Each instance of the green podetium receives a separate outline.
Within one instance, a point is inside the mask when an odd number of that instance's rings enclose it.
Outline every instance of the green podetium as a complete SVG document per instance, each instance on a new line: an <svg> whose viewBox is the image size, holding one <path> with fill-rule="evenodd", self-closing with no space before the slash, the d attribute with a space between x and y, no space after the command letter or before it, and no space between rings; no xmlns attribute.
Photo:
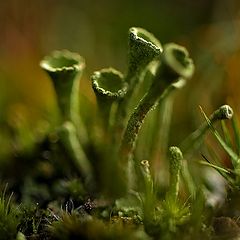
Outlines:
<svg viewBox="0 0 240 240"><path fill-rule="evenodd" d="M145 69L148 64L161 54L162 50L162 46L160 42L155 38L153 34L150 33L144 29L135 27L133 27L129 29L129 55L128 72L126 78L127 83L128 81L129 87L129 92L132 92L134 87L140 79L139 80L140 75Z"/></svg>
<svg viewBox="0 0 240 240"><path fill-rule="evenodd" d="M79 54L70 52L66 50L60 51L55 51L50 55L45 57L40 63L41 68L45 70L51 78L56 92L58 105L59 105L63 121L72 121L80 133L79 136L80 140L84 143L86 142L87 134L80 117L79 110L79 83L82 73L85 68L85 61Z"/></svg>
<svg viewBox="0 0 240 240"><path fill-rule="evenodd" d="M156 197L154 189L154 183L151 175L149 162L146 160L142 160L141 163L140 168L142 173L144 185L144 199L143 204L144 218L144 222L151 221L152 217L153 219L155 205Z"/></svg>
<svg viewBox="0 0 240 240"><path fill-rule="evenodd" d="M124 99L120 103L118 107L117 115L116 120L117 118L116 127L118 136L116 137L121 137L124 127L128 112L128 106L135 88L138 83L143 79L143 76L147 68L148 64L159 57L162 51L162 45L155 36L144 29L136 27L129 28L129 39L128 48L129 46L128 55L128 71L125 79L128 84L128 90L126 95Z"/></svg>
<svg viewBox="0 0 240 240"><path fill-rule="evenodd" d="M177 199L178 194L179 190L179 184L180 172L182 167L183 161L183 156L181 150L177 147L172 146L172 147L169 148L169 175L170 173L169 189L168 196L175 202Z"/></svg>
<svg viewBox="0 0 240 240"><path fill-rule="evenodd" d="M107 194L111 193L111 197L121 195L122 190L125 191L125 187L120 175L118 173L118 168L117 166L118 162L116 157L117 147L113 144L108 141L111 141L109 134L110 134L112 119L114 115L114 105L119 103L125 95L127 91L128 84L124 80L123 75L118 71L112 68L108 68L98 71L94 72L91 77L92 83L92 87L95 93L97 101L98 107L98 111L102 121L103 133L103 139L98 143L101 148L102 153L101 154L101 167L102 171L98 181L100 188L103 188L103 191ZM112 178L116 179L113 182L108 180ZM109 156L111 156L111 164L109 164ZM116 189L116 185L119 187Z"/></svg>
<svg viewBox="0 0 240 240"><path fill-rule="evenodd" d="M76 129L71 121L66 121L58 131L58 135L59 135L61 140L66 147L68 151L69 155L73 160L75 167L80 170L79 171L85 180L85 182L91 184L93 181L93 172L92 167L79 141L77 136Z"/></svg>
<svg viewBox="0 0 240 240"><path fill-rule="evenodd" d="M180 226L185 224L189 221L190 215L190 211L188 204L181 202L178 197L179 191L180 173L183 166L183 156L181 150L177 147L173 146L169 148L169 176L170 174L169 183L169 189L166 195L166 197L162 204L162 210L160 220L160 224L159 226L161 230L160 233L162 239L173 239L174 236L179 236L178 232L181 228Z"/></svg>
<svg viewBox="0 0 240 240"><path fill-rule="evenodd" d="M58 104L61 112L62 121L61 125L57 130L61 140L68 151L70 156L82 174L86 181L92 180L92 172L90 164L85 154L81 144L86 144L87 140L87 135L86 130L81 121L79 110L79 84L80 78L85 67L85 60L81 56L76 53L73 53L66 50L56 51L50 55L45 57L40 63L41 68L45 70L51 78L56 92Z"/></svg>
<svg viewBox="0 0 240 240"><path fill-rule="evenodd" d="M79 55L75 53L72 53L66 50L62 51L57 51L53 52L50 56L47 56L41 61L40 66L48 73L52 80L56 91L57 96L57 100L64 119L65 120L73 119L75 113L72 111L79 111L77 106L78 102L78 95L77 91L79 87L79 74L81 74L85 67L85 62L83 58Z"/></svg>
<svg viewBox="0 0 240 240"><path fill-rule="evenodd" d="M146 160L141 161L141 165L140 168L142 173L144 184L143 211L143 220L145 231L151 236L152 236L158 240L160 235L162 239L172 239L172 234L176 232L178 226L185 223L189 218L189 211L188 207L181 203L178 199L179 190L180 174L183 162L183 156L181 150L177 147L173 146L169 148L169 173L170 177L169 182L169 189L166 195L165 199L161 204L161 208L156 207L158 203L156 197L156 192L154 188L154 183L150 171L150 167L148 161Z"/></svg>
<svg viewBox="0 0 240 240"><path fill-rule="evenodd" d="M124 81L123 76L120 72L112 68L107 68L99 71L94 72L92 76L91 77L92 83L92 87L94 91L96 96L99 109L99 112L102 116L104 124L107 128L109 125L109 120L112 104L115 102L117 102L124 97L127 91L127 83Z"/></svg>
<svg viewBox="0 0 240 240"><path fill-rule="evenodd" d="M160 62L156 75L148 91L141 100L129 119L127 127L124 134L120 151L122 155L122 159L121 160L125 162L129 160L134 150L136 139L142 124L148 112L154 108L163 97L169 87L172 88L172 84L175 84L183 79L189 79L193 75L194 69L194 65L185 48L173 43L169 43L163 47L163 51L161 55Z"/></svg>
<svg viewBox="0 0 240 240"><path fill-rule="evenodd" d="M142 201L143 221L144 229L149 236L154 237L155 240L156 238L157 240L156 235L158 235L159 228L159 224L158 220L160 215L158 209L158 205L155 186L154 187L154 183L150 170L150 166L148 161L146 160L142 160L140 164L140 168L144 185L143 192L143 196L141 197Z"/></svg>

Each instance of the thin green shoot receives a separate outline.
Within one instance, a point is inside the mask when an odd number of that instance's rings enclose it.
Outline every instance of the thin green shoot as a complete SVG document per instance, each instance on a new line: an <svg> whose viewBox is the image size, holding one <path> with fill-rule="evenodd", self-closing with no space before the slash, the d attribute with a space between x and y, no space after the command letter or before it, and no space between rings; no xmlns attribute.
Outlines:
<svg viewBox="0 0 240 240"><path fill-rule="evenodd" d="M240 160L238 156L228 145L223 139L218 132L214 127L211 121L207 116L201 107L202 106L199 106L200 110L204 117L207 123L208 124L211 131L214 135L218 141L219 143L222 147L228 154L231 158L232 159L232 163L234 167L239 166L240 162Z"/></svg>

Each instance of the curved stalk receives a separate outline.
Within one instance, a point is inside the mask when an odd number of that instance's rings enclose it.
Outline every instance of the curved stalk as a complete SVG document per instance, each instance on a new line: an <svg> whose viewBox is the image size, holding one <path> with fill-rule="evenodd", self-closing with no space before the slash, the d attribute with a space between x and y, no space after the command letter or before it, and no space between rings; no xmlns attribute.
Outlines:
<svg viewBox="0 0 240 240"><path fill-rule="evenodd" d="M191 150L194 148L195 150L201 144L202 140L203 137L206 132L206 131L210 129L210 125L206 122L204 122L199 128L188 136L180 145L182 150L184 154L186 154ZM223 105L213 112L209 118L209 119L212 124L220 120L222 120L231 119L233 115L233 111L231 107L228 105Z"/></svg>
<svg viewBox="0 0 240 240"><path fill-rule="evenodd" d="M148 112L154 108L158 102L165 98L169 90L168 87L172 88L171 84L176 84L181 78L187 79L191 77L194 71L194 66L191 59L188 57L188 53L186 49L182 47L172 43L164 45L163 53L161 59L162 62L159 67L158 71L154 80L150 88L141 100L129 119L127 127L124 134L120 151L123 159L121 160L127 161L130 159L134 149L136 140L137 137L142 124Z"/></svg>
<svg viewBox="0 0 240 240"><path fill-rule="evenodd" d="M191 150L196 149L201 145L204 134L208 131L211 127L208 122L205 122L201 124L199 128L192 133L180 144L180 149L181 147L183 154L186 156ZM228 105L223 105L213 112L209 118L209 119L211 123L212 124L220 120L222 120L231 119L233 115L233 111L231 107ZM196 193L195 189L195 185L189 170L188 164L186 160L184 160L183 164L182 173L183 179L185 182L192 196L194 197Z"/></svg>
<svg viewBox="0 0 240 240"><path fill-rule="evenodd" d="M144 29L135 27L129 28L129 42L128 65L128 71L125 79L128 84L128 90L126 95L124 99L120 102L118 107L117 114L116 130L117 134L116 138L121 138L124 128L128 112L128 107L136 85L142 81L145 71L149 63L158 58L162 51L162 46L160 42L155 37L155 36Z"/></svg>

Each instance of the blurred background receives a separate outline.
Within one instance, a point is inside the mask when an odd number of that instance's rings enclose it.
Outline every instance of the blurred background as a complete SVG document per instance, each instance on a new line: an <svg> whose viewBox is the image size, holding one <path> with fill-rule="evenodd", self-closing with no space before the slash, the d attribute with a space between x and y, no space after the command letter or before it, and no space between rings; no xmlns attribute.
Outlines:
<svg viewBox="0 0 240 240"><path fill-rule="evenodd" d="M240 102L238 98L240 91L240 2L236 0L203 0L199 1L185 0L163 0L133 1L125 0L117 1L103 0L14 0L0 2L0 159L7 159L13 153L13 149L21 150L36 140L36 136L40 139L50 124L55 122L56 114L56 103L53 88L49 79L39 66L39 62L44 56L54 50L65 49L79 53L85 58L87 67L80 86L83 98L94 105L95 101L90 85L89 77L93 71L106 67L111 66L125 73L127 66L127 60L128 29L133 26L142 27L153 33L162 43L175 42L186 46L196 65L196 72L194 76L184 89L177 94L177 100L174 105L174 113L171 128L171 137L170 142L176 144L200 123L203 119L199 111L198 105L201 105L208 115L220 105L227 102L232 104L236 112L239 112ZM91 111L83 106L82 111Z"/></svg>

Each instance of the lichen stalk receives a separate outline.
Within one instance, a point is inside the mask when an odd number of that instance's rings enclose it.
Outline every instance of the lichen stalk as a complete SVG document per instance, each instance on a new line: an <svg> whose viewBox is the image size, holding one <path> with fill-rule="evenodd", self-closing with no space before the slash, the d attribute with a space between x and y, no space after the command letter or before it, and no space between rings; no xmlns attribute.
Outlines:
<svg viewBox="0 0 240 240"><path fill-rule="evenodd" d="M177 83L183 79L187 79L191 77L194 71L194 66L192 60L188 57L188 53L186 49L176 44L171 43L165 45L163 51L161 58L161 63L158 68L155 78L152 83L148 91L141 100L138 105L134 110L129 120L125 131L123 136L122 143L120 150L121 156L123 161L128 161L131 157L134 150L135 144L139 131L146 116L148 112L152 110L155 106L167 96L168 96L167 92L169 91L168 86L172 90L172 85Z"/></svg>
<svg viewBox="0 0 240 240"><path fill-rule="evenodd" d="M45 57L40 63L41 68L47 72L51 79L57 96L57 100L61 114L62 122L63 123L66 121L72 121L77 129L78 136L83 144L85 145L88 140L88 136L84 125L80 116L79 85L81 76L85 68L85 60L79 55L77 53L73 53L66 50L56 51Z"/></svg>
<svg viewBox="0 0 240 240"><path fill-rule="evenodd" d="M159 57L162 51L162 45L155 36L144 29L137 27L133 27L129 29L129 38L128 67L128 71L126 75L125 80L128 84L128 90L125 97L119 102L117 114L116 128L116 138L121 138L123 133L126 121L128 116L129 106L129 102L130 102L136 86L143 80L148 64Z"/></svg>
<svg viewBox="0 0 240 240"><path fill-rule="evenodd" d="M108 68L98 71L94 72L92 76L91 77L92 83L92 87L95 93L97 101L99 113L102 118L103 125L104 125L106 130L108 128L111 109L112 106L114 102L119 102L125 95L127 91L128 86L126 82L125 82L122 74L118 71L112 68Z"/></svg>
<svg viewBox="0 0 240 240"><path fill-rule="evenodd" d="M168 196L174 201L176 201L178 196L179 191L180 173L180 172L182 168L183 156L181 150L177 147L173 146L169 148L169 173L170 177L169 182L169 189Z"/></svg>

